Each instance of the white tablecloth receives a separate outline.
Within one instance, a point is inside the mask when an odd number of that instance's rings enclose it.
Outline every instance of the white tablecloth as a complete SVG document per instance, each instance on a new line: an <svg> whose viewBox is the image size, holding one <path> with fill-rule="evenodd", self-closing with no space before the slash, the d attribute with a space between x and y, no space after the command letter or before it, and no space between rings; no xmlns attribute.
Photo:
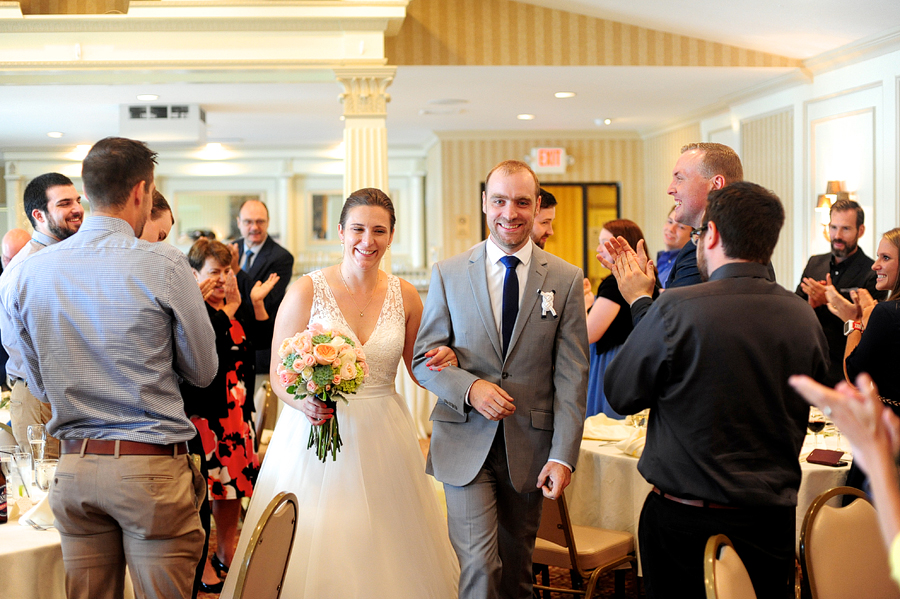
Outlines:
<svg viewBox="0 0 900 599"><path fill-rule="evenodd" d="M0 578L0 599L65 599L65 578L59 534L55 529L40 531L21 526L16 521L0 525L0 562L3 574Z"/></svg>
<svg viewBox="0 0 900 599"><path fill-rule="evenodd" d="M59 532L54 528L41 531L21 525L16 521L0 525L0 587L0 599L66 599L65 586L65 575L61 549ZM134 599L134 593L130 578L126 572L125 599Z"/></svg>
<svg viewBox="0 0 900 599"><path fill-rule="evenodd" d="M638 459L624 454L612 444L607 444L594 440L583 440L576 471L566 494L573 524L625 531L634 534L637 544L637 531L640 513L644 502L652 487L640 474L637 469ZM798 546L801 527L806 510L815 497L826 490L843 484L850 466L836 468L811 464L801 461L802 480L798 495L796 535ZM804 453L813 448L808 442L804 447Z"/></svg>

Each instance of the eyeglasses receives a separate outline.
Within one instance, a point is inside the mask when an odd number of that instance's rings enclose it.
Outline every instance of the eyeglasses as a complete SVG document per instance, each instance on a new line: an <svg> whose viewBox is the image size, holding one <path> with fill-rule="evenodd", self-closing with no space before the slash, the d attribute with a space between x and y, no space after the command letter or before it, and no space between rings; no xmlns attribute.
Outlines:
<svg viewBox="0 0 900 599"><path fill-rule="evenodd" d="M240 222L243 226L248 227L254 225L259 228L263 226L268 222L267 219L259 219L255 220L243 219Z"/></svg>
<svg viewBox="0 0 900 599"><path fill-rule="evenodd" d="M692 229L690 238L692 242L695 246L698 244L699 239L708 228L708 225L705 225L699 228Z"/></svg>

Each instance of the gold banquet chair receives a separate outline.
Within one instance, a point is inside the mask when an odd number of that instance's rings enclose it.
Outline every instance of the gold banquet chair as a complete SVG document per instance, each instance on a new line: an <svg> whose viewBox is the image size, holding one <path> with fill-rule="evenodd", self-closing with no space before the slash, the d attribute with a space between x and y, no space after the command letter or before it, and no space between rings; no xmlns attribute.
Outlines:
<svg viewBox="0 0 900 599"><path fill-rule="evenodd" d="M634 591L637 598L636 559L633 535L629 533L571 524L565 497L562 493L557 501L544 498L542 515L536 541L533 562L538 569L543 565L543 584L535 584L533 588L545 591L545 598L550 591L591 597L596 587L599 576L626 564L630 564L635 580ZM564 568L572 573L573 588L549 587L549 566Z"/></svg>
<svg viewBox="0 0 900 599"><path fill-rule="evenodd" d="M879 531L876 512L867 495L858 489L847 487L836 487L821 494L812 502L806 513L801 531L800 546L800 559L804 580L809 586L813 599L855 598L862 596L883 599L900 598L900 590L890 577L888 556ZM858 498L845 507L833 507L825 504L832 498L841 495L852 495Z"/></svg>
<svg viewBox="0 0 900 599"><path fill-rule="evenodd" d="M704 579L707 599L757 599L749 574L728 537L720 534L710 537L706 545L704 557Z"/></svg>
<svg viewBox="0 0 900 599"><path fill-rule="evenodd" d="M293 493L282 492L275 496L267 506L255 528L244 555L240 562L240 568L232 599L276 599L280 596L296 532L298 505L296 497Z"/></svg>

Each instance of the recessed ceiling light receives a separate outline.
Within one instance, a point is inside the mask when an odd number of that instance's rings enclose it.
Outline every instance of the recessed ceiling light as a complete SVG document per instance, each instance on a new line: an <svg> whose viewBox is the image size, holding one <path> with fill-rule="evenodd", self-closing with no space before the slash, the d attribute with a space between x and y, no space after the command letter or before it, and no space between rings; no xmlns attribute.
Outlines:
<svg viewBox="0 0 900 599"><path fill-rule="evenodd" d="M428 104L435 105L456 105L468 103L468 100L463 99L451 98L447 98L443 99L433 99L428 101Z"/></svg>
<svg viewBox="0 0 900 599"><path fill-rule="evenodd" d="M47 133L47 136L51 138L59 138L63 137L64 133L56 131L52 131Z"/></svg>
<svg viewBox="0 0 900 599"><path fill-rule="evenodd" d="M600 126L601 125L610 125L612 121L610 118L602 119L599 118L594 120L595 124L596 125Z"/></svg>
<svg viewBox="0 0 900 599"><path fill-rule="evenodd" d="M536 117L532 114L518 114L516 118L520 120L532 120Z"/></svg>
<svg viewBox="0 0 900 599"><path fill-rule="evenodd" d="M138 100L143 101L153 101L158 100L159 96L155 94L140 94L136 96Z"/></svg>
<svg viewBox="0 0 900 599"><path fill-rule="evenodd" d="M572 92L560 91L562 92L557 92L554 94L556 98L570 98L576 96L576 92Z"/></svg>
<svg viewBox="0 0 900 599"><path fill-rule="evenodd" d="M610 125L612 121L612 120L608 118L604 120L604 124L606 125Z"/></svg>

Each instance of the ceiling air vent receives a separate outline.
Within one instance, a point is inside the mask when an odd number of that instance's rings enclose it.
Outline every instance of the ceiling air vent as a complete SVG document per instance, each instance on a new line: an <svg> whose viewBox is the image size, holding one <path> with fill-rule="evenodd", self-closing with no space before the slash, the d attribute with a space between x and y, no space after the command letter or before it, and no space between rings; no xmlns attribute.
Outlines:
<svg viewBox="0 0 900 599"><path fill-rule="evenodd" d="M206 112L198 105L173 105L144 104L140 105L121 105L120 110L120 136L141 140L150 143L182 143L201 144L206 143Z"/></svg>

